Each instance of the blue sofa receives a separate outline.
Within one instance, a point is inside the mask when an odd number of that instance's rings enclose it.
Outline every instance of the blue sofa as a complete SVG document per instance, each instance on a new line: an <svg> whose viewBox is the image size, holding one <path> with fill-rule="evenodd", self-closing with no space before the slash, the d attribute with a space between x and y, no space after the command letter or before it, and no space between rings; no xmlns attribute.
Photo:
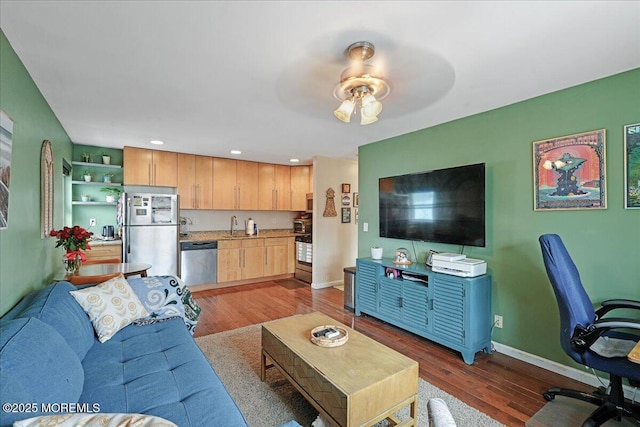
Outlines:
<svg viewBox="0 0 640 427"><path fill-rule="evenodd" d="M0 319L0 399L3 406L0 412L0 426L9 426L17 420L63 412L137 413L161 417L180 426L247 426L246 422L235 403L195 342L180 318L142 326L128 325L103 344L97 340L91 320L69 292L78 288L67 282L60 282L28 295L15 307Z"/></svg>

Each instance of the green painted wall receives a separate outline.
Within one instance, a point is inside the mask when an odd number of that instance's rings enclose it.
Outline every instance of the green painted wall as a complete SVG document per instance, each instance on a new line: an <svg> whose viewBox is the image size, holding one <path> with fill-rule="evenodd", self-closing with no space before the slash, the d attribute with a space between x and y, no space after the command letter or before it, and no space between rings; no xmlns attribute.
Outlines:
<svg viewBox="0 0 640 427"><path fill-rule="evenodd" d="M49 238L42 239L40 235L40 155L43 139L52 141L54 160L54 224L57 229L64 224L64 205L65 185L62 173L62 158L71 159L72 145L68 136L4 35L0 30L0 108L10 116L14 122L9 207L9 219L8 228L0 231L0 314L4 314L23 296L31 290L40 288L49 283L55 271L61 266L62 252L54 248L54 241Z"/></svg>
<svg viewBox="0 0 640 427"><path fill-rule="evenodd" d="M504 316L504 329L494 329L493 339L503 344L565 364L570 362L561 349L558 341L559 321L556 303L545 272L537 239L543 233L556 233L561 235L580 271L586 289L594 302L614 297L640 300L640 210L624 210L623 145L623 125L640 122L640 68L631 71L441 125L360 147L359 154L359 184L360 198L358 250L359 257L370 257L370 246L382 246L387 257L398 247L415 248L421 262L427 250L459 252L458 246L380 238L378 220L378 178L388 176L480 162L485 162L487 167L487 248L464 248L468 256L486 260L493 279L493 312ZM540 212L533 211L532 142L543 139L606 128L606 164L608 209ZM362 232L362 223L369 223L369 232Z"/></svg>

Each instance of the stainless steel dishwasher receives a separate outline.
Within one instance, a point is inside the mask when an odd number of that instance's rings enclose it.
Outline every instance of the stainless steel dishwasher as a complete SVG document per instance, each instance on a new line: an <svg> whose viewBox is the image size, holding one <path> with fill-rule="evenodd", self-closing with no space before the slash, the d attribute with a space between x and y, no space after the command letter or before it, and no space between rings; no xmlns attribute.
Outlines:
<svg viewBox="0 0 640 427"><path fill-rule="evenodd" d="M217 283L217 261L218 241L199 241L197 242L181 242L181 278L187 286L193 285Z"/></svg>

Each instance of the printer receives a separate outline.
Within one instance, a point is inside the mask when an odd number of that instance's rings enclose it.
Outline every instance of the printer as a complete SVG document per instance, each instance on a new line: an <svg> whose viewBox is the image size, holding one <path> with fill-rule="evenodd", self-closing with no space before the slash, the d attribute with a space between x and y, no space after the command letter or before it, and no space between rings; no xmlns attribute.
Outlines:
<svg viewBox="0 0 640 427"><path fill-rule="evenodd" d="M468 258L464 254L446 253L432 254L432 271L452 275L463 277L474 277L486 274L486 262L483 260Z"/></svg>

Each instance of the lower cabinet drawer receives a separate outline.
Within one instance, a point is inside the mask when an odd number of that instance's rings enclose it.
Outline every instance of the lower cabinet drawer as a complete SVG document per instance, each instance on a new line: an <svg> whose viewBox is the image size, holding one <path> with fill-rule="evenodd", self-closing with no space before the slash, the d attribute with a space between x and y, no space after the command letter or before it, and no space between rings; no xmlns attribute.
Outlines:
<svg viewBox="0 0 640 427"><path fill-rule="evenodd" d="M117 258L121 260L122 245L118 244L116 245L107 245L91 246L90 250L86 251L87 259L92 260L96 260Z"/></svg>

